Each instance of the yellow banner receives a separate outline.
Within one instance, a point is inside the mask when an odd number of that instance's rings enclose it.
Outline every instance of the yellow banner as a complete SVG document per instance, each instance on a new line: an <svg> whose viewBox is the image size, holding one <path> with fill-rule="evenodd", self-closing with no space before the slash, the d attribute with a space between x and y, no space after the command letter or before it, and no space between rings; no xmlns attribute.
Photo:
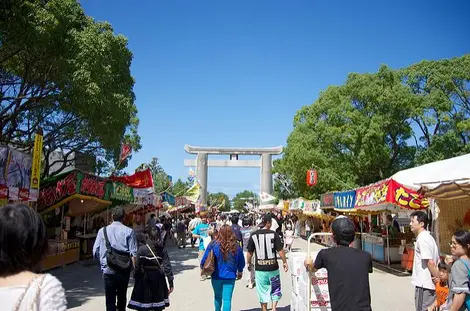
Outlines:
<svg viewBox="0 0 470 311"><path fill-rule="evenodd" d="M39 134L35 133L35 138L32 164L31 181L31 189L39 189L40 185L41 165L42 152L43 144L43 136Z"/></svg>
<svg viewBox="0 0 470 311"><path fill-rule="evenodd" d="M197 202L199 198L200 194L200 186L198 182L194 182L196 183L189 189L188 190L185 195L186 198L193 203Z"/></svg>

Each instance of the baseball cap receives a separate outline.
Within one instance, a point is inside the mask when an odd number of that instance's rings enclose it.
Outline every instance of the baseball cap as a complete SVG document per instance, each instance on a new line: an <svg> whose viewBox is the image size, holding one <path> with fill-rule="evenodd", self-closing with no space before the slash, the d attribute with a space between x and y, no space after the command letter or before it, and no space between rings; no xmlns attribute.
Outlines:
<svg viewBox="0 0 470 311"><path fill-rule="evenodd" d="M272 221L272 216L268 213L269 214L264 214L262 218L262 221L259 226L260 228L265 227L268 222L271 223Z"/></svg>
<svg viewBox="0 0 470 311"><path fill-rule="evenodd" d="M340 245L347 246L354 240L355 234L355 227L353 221L347 217L342 215L343 216L339 216L333 221L331 226L333 235L336 242Z"/></svg>

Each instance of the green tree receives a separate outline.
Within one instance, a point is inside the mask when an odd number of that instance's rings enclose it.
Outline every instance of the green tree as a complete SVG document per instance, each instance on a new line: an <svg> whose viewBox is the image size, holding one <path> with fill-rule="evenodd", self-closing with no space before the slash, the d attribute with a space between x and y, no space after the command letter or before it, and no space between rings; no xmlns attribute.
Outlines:
<svg viewBox="0 0 470 311"><path fill-rule="evenodd" d="M168 175L160 164L158 158L154 157L150 163L144 163L139 166L135 171L141 171L146 169L150 169L152 176L154 184L154 189L156 193L161 193L166 191L170 193L172 186Z"/></svg>
<svg viewBox="0 0 470 311"><path fill-rule="evenodd" d="M78 151L96 156L101 171L108 172L117 166L121 142L131 143L134 151L140 149L140 138L137 133L138 120L133 89L134 81L130 73L132 55L127 46L127 38L116 34L108 23L98 22L85 15L79 3L74 0L52 0L48 1L32 0L19 1L15 0L8 2L0 12L0 143L7 144L29 153L33 146L33 135L41 127L44 131L44 176L50 175L50 169L55 163L49 163L49 155L54 151L62 151L64 158L55 161L63 165L55 174L60 173L72 159L72 154ZM121 167L128 165L126 160Z"/></svg>
<svg viewBox="0 0 470 311"><path fill-rule="evenodd" d="M246 202L253 199L258 200L258 196L257 194L253 192L248 190L244 190L244 191L237 193L232 200L232 204L234 209L241 211L242 211L246 208L244 208Z"/></svg>
<svg viewBox="0 0 470 311"><path fill-rule="evenodd" d="M220 206L219 210L222 211L229 211L230 209L230 200L227 194L226 194L222 192L218 192L216 193L209 193L208 196L208 206Z"/></svg>
<svg viewBox="0 0 470 311"><path fill-rule="evenodd" d="M411 119L417 130L414 136L417 149L416 164L421 164L444 159L470 152L470 53L460 57L435 61L423 61L403 69L400 71L403 80L413 95L413 108Z"/></svg>
<svg viewBox="0 0 470 311"><path fill-rule="evenodd" d="M191 182L189 180L183 181L180 179L178 179L174 184L173 182L172 190L172 194L175 196L183 196L188 189L192 186Z"/></svg>
<svg viewBox="0 0 470 311"><path fill-rule="evenodd" d="M288 139L283 158L276 162L273 171L282 175L292 183L291 188L296 194L309 198L318 198L320 194L330 191L349 189L362 185L366 185L388 177L400 170L420 164L447 158L469 152L470 78L470 54L449 60L425 61L400 70L394 70L382 65L377 73L367 74L351 73L343 86L331 86L322 92L314 104L301 108L294 117L294 128ZM311 168L317 168L320 182L314 187L310 189L305 183L306 171ZM275 188L281 187L277 182Z"/></svg>

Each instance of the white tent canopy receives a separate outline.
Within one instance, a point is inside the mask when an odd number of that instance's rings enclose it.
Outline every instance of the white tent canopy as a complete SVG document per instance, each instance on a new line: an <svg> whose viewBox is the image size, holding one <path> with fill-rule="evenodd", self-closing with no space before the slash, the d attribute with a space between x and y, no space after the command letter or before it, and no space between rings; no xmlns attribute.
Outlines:
<svg viewBox="0 0 470 311"><path fill-rule="evenodd" d="M470 182L470 154L456 157L423 165L409 169L400 171L393 175L391 178L400 183L408 187L416 189L421 188L423 185L429 189L433 189L444 183L453 183L462 184Z"/></svg>

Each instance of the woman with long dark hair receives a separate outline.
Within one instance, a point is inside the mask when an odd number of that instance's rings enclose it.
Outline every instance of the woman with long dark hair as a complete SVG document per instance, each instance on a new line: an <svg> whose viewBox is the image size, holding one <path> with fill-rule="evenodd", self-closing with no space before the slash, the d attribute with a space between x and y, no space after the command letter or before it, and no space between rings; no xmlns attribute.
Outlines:
<svg viewBox="0 0 470 311"><path fill-rule="evenodd" d="M159 311L163 310L169 306L169 295L173 290L173 275L170 261L167 250L164 247L164 242L162 232L159 228L154 228L148 234L148 238L147 243L139 246L136 258L136 272L135 283L130 302L129 301L128 308L136 310ZM168 278L168 285L166 280Z"/></svg>
<svg viewBox="0 0 470 311"><path fill-rule="evenodd" d="M208 246L201 261L201 270L210 252L212 251L215 259L215 269L212 275L211 281L214 292L214 301L215 311L231 311L231 302L236 278L239 279L242 277L243 269L245 265L245 261L242 249L238 243L233 233L232 228L228 225L223 225L218 232L216 239L212 242Z"/></svg>

